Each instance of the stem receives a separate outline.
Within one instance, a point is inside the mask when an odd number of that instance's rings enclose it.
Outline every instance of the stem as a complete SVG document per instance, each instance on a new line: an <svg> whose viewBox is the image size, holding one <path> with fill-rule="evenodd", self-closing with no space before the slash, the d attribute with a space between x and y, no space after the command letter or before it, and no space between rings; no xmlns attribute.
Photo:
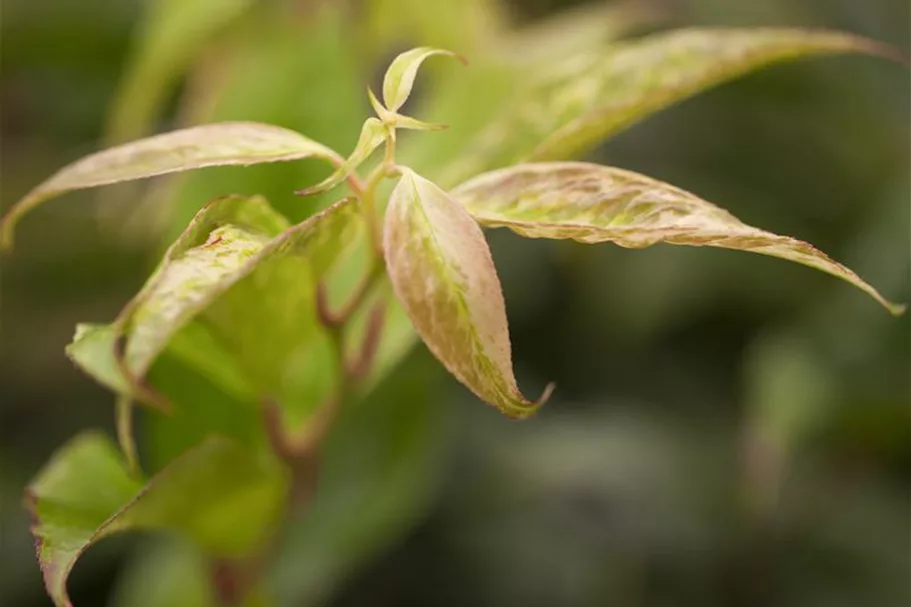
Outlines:
<svg viewBox="0 0 911 607"><path fill-rule="evenodd" d="M138 478L141 474L133 432L132 399L126 395L118 395L116 403L115 415L116 423L116 431L119 444L123 453L126 458L128 467L131 474Z"/></svg>
<svg viewBox="0 0 911 607"><path fill-rule="evenodd" d="M385 272L381 235L381 219L376 203L376 189L383 179L395 173L395 132L391 128L387 137L384 161L372 171L364 183L354 171L347 176L348 187L360 201L370 240L371 261L365 275L339 310L331 310L325 283L318 284L316 290L316 315L330 338L337 365L336 389L334 394L321 405L301 434L290 435L283 426L281 408L275 400L265 399L262 404L263 421L269 441L275 453L291 470L291 486L288 498L288 512L310 503L316 487L321 447L344 406L358 393L357 386L371 371L382 333L386 308L381 301L371 310L356 360L349 362L346 357L345 337L350 331L352 320L359 314ZM221 601L229 603L245 599L265 570L269 548L250 560L238 562L215 562L212 571L212 583ZM273 545L282 534L277 531L271 541Z"/></svg>

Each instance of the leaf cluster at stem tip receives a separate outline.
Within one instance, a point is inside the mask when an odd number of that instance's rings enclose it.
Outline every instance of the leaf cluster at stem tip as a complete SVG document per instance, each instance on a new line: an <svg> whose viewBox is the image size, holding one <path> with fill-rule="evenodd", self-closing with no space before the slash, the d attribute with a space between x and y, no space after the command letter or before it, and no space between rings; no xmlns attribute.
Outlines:
<svg viewBox="0 0 911 607"><path fill-rule="evenodd" d="M348 157L295 131L256 122L225 122L186 128L111 148L72 162L33 189L2 218L0 241L9 248L17 220L46 200L76 190L209 167L320 159L333 168L327 179L295 192L305 197L348 184L349 195L294 226L259 196L226 196L207 203L170 247L148 281L111 325L80 325L67 353L79 367L117 394L117 432L121 454L100 434L79 436L57 454L26 491L38 553L49 595L58 607L70 607L65 581L78 556L94 542L117 531L148 528L178 529L194 538L221 565L239 556L263 563L284 513L311 498L320 449L343 408L362 396L411 346L415 332L447 370L478 397L514 420L531 417L551 395L552 383L535 399L525 398L515 378L503 290L482 228L507 228L522 236L643 248L659 243L740 250L792 261L829 274L858 287L894 314L904 312L853 271L808 243L751 226L695 194L636 172L569 159L622 129L700 91L768 65L804 56L852 52L885 55L881 45L846 34L788 29L685 29L620 44L607 56L584 61L584 71L557 60L545 79L522 89L500 119L479 130L447 167L459 179L440 179L441 186L396 161L397 129L438 130L444 127L401 114L423 61L438 54L464 60L453 52L421 46L395 57L383 78L382 101L368 88L367 95L376 115L364 121L356 145ZM156 475L146 479L133 439L133 401L172 410L196 399L197 394L163 394L148 376L155 362L168 357L204 377L224 393L258 408L271 457L223 437L206 441L179 456ZM398 178L383 215L378 187L385 178ZM384 156L364 179L357 171L381 145Z"/></svg>

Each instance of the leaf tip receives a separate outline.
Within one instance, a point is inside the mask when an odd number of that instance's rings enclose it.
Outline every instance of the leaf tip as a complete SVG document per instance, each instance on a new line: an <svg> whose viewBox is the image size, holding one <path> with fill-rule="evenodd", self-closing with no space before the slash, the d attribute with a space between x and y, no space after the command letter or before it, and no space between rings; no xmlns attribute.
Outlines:
<svg viewBox="0 0 911 607"><path fill-rule="evenodd" d="M545 387L540 396L534 401L529 401L523 400L518 407L515 402L509 408L498 407L503 414L507 417L514 420L523 420L528 419L535 415L541 407L549 401L556 387L555 382L550 382Z"/></svg>
<svg viewBox="0 0 911 607"><path fill-rule="evenodd" d="M550 399L556 387L556 382L549 382L545 387L541 395L535 402L536 407L540 407L547 403Z"/></svg>
<svg viewBox="0 0 911 607"><path fill-rule="evenodd" d="M907 304L900 303L886 302L886 306L888 311L895 317L901 317L906 313L907 309Z"/></svg>
<svg viewBox="0 0 911 607"><path fill-rule="evenodd" d="M467 57L459 53L449 51L449 55L457 60L464 66L468 66L470 63Z"/></svg>
<svg viewBox="0 0 911 607"><path fill-rule="evenodd" d="M17 220L15 207L0 219L0 252L5 253L11 253L14 247L14 231Z"/></svg>

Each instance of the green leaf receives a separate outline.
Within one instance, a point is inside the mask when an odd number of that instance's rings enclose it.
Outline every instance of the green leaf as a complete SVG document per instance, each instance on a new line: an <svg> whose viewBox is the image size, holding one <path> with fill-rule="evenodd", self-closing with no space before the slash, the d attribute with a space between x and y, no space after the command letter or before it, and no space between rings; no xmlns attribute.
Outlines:
<svg viewBox="0 0 911 607"><path fill-rule="evenodd" d="M108 142L117 143L143 136L154 122L168 95L189 68L191 63L219 31L226 27L246 12L255 0L152 0L142 22L123 77L120 83L107 128Z"/></svg>
<svg viewBox="0 0 911 607"><path fill-rule="evenodd" d="M120 394L129 394L131 390L129 384L122 374L115 356L115 346L118 334L117 329L112 325L81 323L77 325L72 342L65 349L67 356L84 372L91 376L102 385L114 392Z"/></svg>
<svg viewBox="0 0 911 607"><path fill-rule="evenodd" d="M424 60L435 55L444 55L461 59L458 55L450 51L425 47L418 47L398 55L392 62L386 72L383 84L383 98L386 109L394 113L406 102L411 93L417 72Z"/></svg>
<svg viewBox="0 0 911 607"><path fill-rule="evenodd" d="M129 475L119 454L108 438L98 433L87 433L72 440L55 455L26 490L26 500L32 514L37 553L48 593L57 607L70 607L65 582L74 564L87 548L102 538L117 532L142 529L170 529L187 534L209 552L217 555L236 556L256 547L267 537L283 506L286 478L278 464L258 459L245 449L225 439L212 438L186 453L144 485Z"/></svg>
<svg viewBox="0 0 911 607"><path fill-rule="evenodd" d="M295 412L299 421L322 401L337 374L330 364L330 345L316 313L315 295L317 284L327 279L335 265L350 255L365 227L355 202L346 199L304 222L277 233L253 230L254 221L240 222L235 207L249 212L257 206L234 197L210 203L166 255L164 263L122 314L125 368L141 379L166 347L171 346L173 355L202 372L228 392L241 396L251 391L258 398L269 396ZM262 199L250 199L262 205L263 218L274 218ZM212 352L218 352L218 358L212 361Z"/></svg>
<svg viewBox="0 0 911 607"><path fill-rule="evenodd" d="M388 110L378 100L372 90L368 88L368 99L373 109L383 124L396 129L398 128L422 131L438 131L447 129L446 125L435 124L426 122Z"/></svg>
<svg viewBox="0 0 911 607"><path fill-rule="evenodd" d="M889 302L851 270L831 259L808 243L789 237L776 235L744 224L728 212L676 187L630 171L581 162L529 163L480 175L455 189L452 193L481 224L493 227L507 227L524 236L536 238L570 239L585 243L611 242L629 248L642 248L661 242L680 245L709 246L741 250L782 258L815 268L847 281L870 295L894 314L900 314L905 307Z"/></svg>
<svg viewBox="0 0 911 607"><path fill-rule="evenodd" d="M306 196L330 190L340 184L364 162L374 150L385 142L387 135L386 127L379 119L371 117L364 122L361 133L355 148L344 164L323 181L315 185L296 192L299 196Z"/></svg>
<svg viewBox="0 0 911 607"><path fill-rule="evenodd" d="M191 543L180 537L157 536L148 541L144 541L132 553L115 580L108 607L218 607L219 602L215 594L211 580L211 566ZM150 583L150 580L166 580L166 583Z"/></svg>
<svg viewBox="0 0 911 607"><path fill-rule="evenodd" d="M261 198L227 197L210 202L196 216L181 236L169 248L157 270L122 313L123 332L127 339L124 348L125 364L132 374L142 377L175 333L241 275L250 271L246 266L269 240L287 227L287 222Z"/></svg>
<svg viewBox="0 0 911 607"><path fill-rule="evenodd" d="M557 160L573 157L650 115L709 88L770 65L809 56L846 53L864 53L894 58L894 53L886 46L862 38L835 32L770 28L766 29L687 29L652 35L640 40L618 44L603 56L583 55L563 64L558 70L548 69L518 94L516 100L501 117L490 125L463 154L463 176L525 160Z"/></svg>
<svg viewBox="0 0 911 607"><path fill-rule="evenodd" d="M385 220L384 248L387 266L394 290L418 333L431 351L455 377L479 397L513 418L529 417L548 398L550 386L538 402L527 401L519 391L512 371L511 352L503 295L489 249L480 228L458 203L434 184L405 168L403 175L392 194Z"/></svg>
<svg viewBox="0 0 911 607"><path fill-rule="evenodd" d="M175 131L112 148L86 157L67 166L39 185L12 207L3 219L1 239L5 246L11 246L14 224L26 213L47 199L75 190L145 178L164 174L222 165L246 165L293 160L310 157L322 158L339 165L342 161L334 151L295 132L275 126L246 122L212 124Z"/></svg>

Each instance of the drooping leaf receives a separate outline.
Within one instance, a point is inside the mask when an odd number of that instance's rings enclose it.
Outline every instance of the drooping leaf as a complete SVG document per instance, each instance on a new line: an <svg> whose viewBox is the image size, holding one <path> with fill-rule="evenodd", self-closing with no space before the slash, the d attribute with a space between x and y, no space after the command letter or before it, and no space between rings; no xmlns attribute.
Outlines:
<svg viewBox="0 0 911 607"><path fill-rule="evenodd" d="M618 44L601 56L583 55L563 64L559 70L543 70L543 74L516 95L516 100L465 151L452 170L462 179L482 171L526 160L559 160L573 157L652 114L709 88L770 65L809 56L854 53L893 56L892 51L879 43L843 33L794 29L694 29L651 35L640 40Z"/></svg>
<svg viewBox="0 0 911 607"><path fill-rule="evenodd" d="M535 238L571 239L585 243L613 242L623 247L640 248L663 242L680 245L709 246L741 250L782 258L815 268L847 281L870 295L894 314L902 313L904 306L889 302L851 270L833 260L806 242L748 226L726 211L676 187L630 171L583 162L529 163L480 175L456 188L452 193L481 224L493 227L507 227L524 236Z"/></svg>
<svg viewBox="0 0 911 607"><path fill-rule="evenodd" d="M451 51L426 47L419 47L405 52L399 55L394 59L385 73L383 85L383 99L387 110L395 114L407 100L411 93L418 70L423 62L428 58L435 55L445 55L457 58L460 57Z"/></svg>
<svg viewBox="0 0 911 607"><path fill-rule="evenodd" d="M270 125L246 122L212 124L175 131L123 145L88 156L65 167L35 188L14 206L3 219L1 239L6 246L11 245L14 225L23 215L47 199L75 190L139 179L170 173L224 165L244 165L295 160L310 157L322 158L339 165L342 161L334 151L293 131Z"/></svg>
<svg viewBox="0 0 911 607"><path fill-rule="evenodd" d="M433 183L406 169L392 194L385 220L384 248L387 266L394 290L423 341L451 373L478 396L512 418L528 417L546 400L550 390L537 402L527 401L519 391L512 370L511 351L503 295L489 249L479 226L461 206Z"/></svg>
<svg viewBox="0 0 911 607"><path fill-rule="evenodd" d="M141 529L166 529L179 531L189 536L208 552L218 555L240 555L265 540L281 510L286 484L285 474L277 463L258 458L245 449L226 439L212 438L188 452L145 484L130 476L120 455L107 437L96 433L87 433L75 438L57 453L26 490L26 501L32 515L37 554L49 595L58 607L71 607L66 588L66 580L74 564L87 548L102 538L117 532Z"/></svg>
<svg viewBox="0 0 911 607"><path fill-rule="evenodd" d="M352 47L347 7L342 3L316 3L303 12L296 3L258 1L217 40L218 47L197 57L183 90L176 118L181 126L227 121L256 121L295 130L338 151L353 148L363 116L363 74ZM320 194L302 202L289 194L324 179L330 172L321 162L294 162L252 166L244 170L221 168L176 174L154 182L139 200L131 200L111 214L116 233L170 241L177 237L199 208L200 203L230 193L262 195L295 224L338 199Z"/></svg>
<svg viewBox="0 0 911 607"><path fill-rule="evenodd" d="M170 92L189 69L192 62L216 34L246 12L255 0L156 0L147 3L148 8L142 22L124 74L120 83L107 128L107 138L110 143L119 143L146 135Z"/></svg>

